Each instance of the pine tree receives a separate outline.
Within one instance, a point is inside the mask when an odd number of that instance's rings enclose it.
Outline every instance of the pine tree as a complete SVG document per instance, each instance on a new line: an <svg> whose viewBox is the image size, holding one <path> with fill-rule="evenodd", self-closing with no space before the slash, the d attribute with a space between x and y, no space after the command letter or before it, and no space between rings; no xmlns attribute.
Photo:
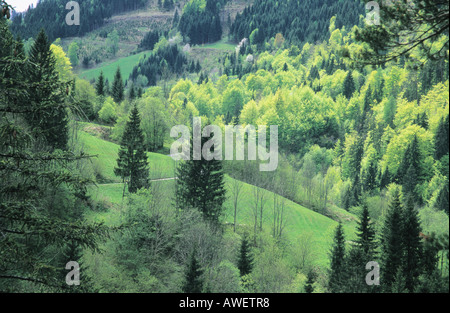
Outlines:
<svg viewBox="0 0 450 313"><path fill-rule="evenodd" d="M105 84L105 80L104 76L103 71L101 71L96 83L96 94L99 96L104 96L106 95Z"/></svg>
<svg viewBox="0 0 450 313"><path fill-rule="evenodd" d="M414 202L411 196L406 196L406 201L403 212L402 219L402 227L404 256L403 265L403 275L405 278L405 286L408 291L413 292L416 287L419 275L420 275L419 266L422 259L422 246L419 235L421 231L419 219L417 210L415 209Z"/></svg>
<svg viewBox="0 0 450 313"><path fill-rule="evenodd" d="M440 160L445 155L449 154L449 115L447 115L446 118L442 119L439 124L437 129L436 132L434 140L435 146L435 154L434 156L436 160Z"/></svg>
<svg viewBox="0 0 450 313"><path fill-rule="evenodd" d="M449 180L448 177L444 185L439 193L436 203L435 207L438 209L442 210L447 213L448 216L449 214Z"/></svg>
<svg viewBox="0 0 450 313"><path fill-rule="evenodd" d="M130 115L130 119L126 124L124 133L122 138L117 161L117 167L114 169L115 175L121 177L123 181L128 183L128 191L131 193L135 193L142 188L148 188L149 184L148 159L147 155L144 149L144 137L142 129L140 127L141 121L137 105L135 105L132 110Z"/></svg>
<svg viewBox="0 0 450 313"><path fill-rule="evenodd" d="M69 241L65 246L61 258L61 265L62 271L61 280L64 281L67 274L67 270L65 269L65 265L69 262L77 262L80 267L80 285L74 285L69 287L66 291L72 293L97 293L98 291L94 286L92 277L89 276L86 272L87 268L82 260L82 249L79 244L74 241Z"/></svg>
<svg viewBox="0 0 450 313"><path fill-rule="evenodd" d="M344 81L343 89L343 93L346 98L349 99L353 96L353 94L355 91L356 90L355 85L351 71L349 71Z"/></svg>
<svg viewBox="0 0 450 313"><path fill-rule="evenodd" d="M124 85L121 74L120 68L118 67L115 75L114 80L112 87L111 94L113 98L116 103L119 103L124 100Z"/></svg>
<svg viewBox="0 0 450 313"><path fill-rule="evenodd" d="M314 286L313 286L315 282L316 278L316 274L312 269L308 272L307 279L307 280L304 288L305 292L309 294L314 292Z"/></svg>
<svg viewBox="0 0 450 313"><path fill-rule="evenodd" d="M404 177L403 178L403 191L404 195L409 197L415 202L413 203L418 203L419 200L416 191L416 187L418 179L417 170L413 165L410 165Z"/></svg>
<svg viewBox="0 0 450 313"><path fill-rule="evenodd" d="M177 183L176 196L178 209L185 209L194 208L202 212L205 219L212 222L217 223L222 212L223 206L225 199L226 192L224 184L223 162L215 159L208 161L202 157L201 160L193 160L192 156L190 160L180 163L177 169ZM204 143L204 137L201 142Z"/></svg>
<svg viewBox="0 0 450 313"><path fill-rule="evenodd" d="M182 287L182 293L201 293L203 288L203 278L202 280L203 271L197 259L196 254L196 249L194 249L190 256L189 261L185 274L185 281Z"/></svg>
<svg viewBox="0 0 450 313"><path fill-rule="evenodd" d="M241 242L241 246L238 261L238 268L240 271L240 275L243 276L248 275L252 271L253 265L253 258L250 253L250 244L246 236L245 235Z"/></svg>
<svg viewBox="0 0 450 313"><path fill-rule="evenodd" d="M372 260L375 254L376 247L374 226L371 222L369 211L366 200L362 201L362 209L360 217L357 223L357 237L358 235L357 243L359 247L363 252L367 259L366 263Z"/></svg>
<svg viewBox="0 0 450 313"><path fill-rule="evenodd" d="M381 240L381 255L382 263L381 268L383 268L382 274L382 280L384 288L389 291L394 282L403 260L403 241L402 228L403 224L402 217L402 212L401 193L397 188L393 192L392 198L389 204L389 209L382 229Z"/></svg>
<svg viewBox="0 0 450 313"><path fill-rule="evenodd" d="M68 151L50 151L38 140L34 140L36 130L24 120L32 121L33 114L41 114L40 110L53 110L55 106L65 102L65 93L61 92L62 99L52 95L43 101L37 93L49 90L56 92L55 86L62 91L72 84L51 80L44 67L37 63L33 63L20 51L20 47L16 45L13 37L5 20L0 17L0 84L2 92L0 99L0 115L5 118L0 118L0 175L2 183L0 185L0 226L1 230L0 243L0 290L14 292L33 291L60 292L67 289L66 281L61 279L61 273L54 254L70 240L87 249L97 249L99 244L108 234L108 228L102 225L88 225L82 218L74 219L69 215L78 209L80 195L90 182L80 175L75 164L89 156ZM37 80L38 69L42 71L41 80ZM57 98L62 103L53 103ZM62 199L72 199L67 201L58 201Z"/></svg>
<svg viewBox="0 0 450 313"><path fill-rule="evenodd" d="M345 282L345 274L346 272L344 258L345 260L345 240L342 223L340 222L337 228L336 228L333 245L330 253L331 261L330 259L329 282L328 281L329 290L333 293L339 292L343 289Z"/></svg>
<svg viewBox="0 0 450 313"><path fill-rule="evenodd" d="M54 55L50 48L50 43L43 29L38 35L30 51L29 57L31 65L29 68L29 74L28 79L37 85L29 90L33 105L31 109L32 111L25 115L26 120L31 128L37 136L42 136L50 149L60 149L64 150L67 148L68 134L68 122L66 109L64 106L64 93L63 88L59 80L58 74L55 68L56 62Z"/></svg>
<svg viewBox="0 0 450 313"><path fill-rule="evenodd" d="M420 200L420 196L415 190L416 186L422 181L421 177L422 171L421 159L421 154L419 150L419 146L418 139L415 134L405 153L400 165L398 169L397 176L397 181L402 184L404 189L405 195L411 195L416 203Z"/></svg>
<svg viewBox="0 0 450 313"><path fill-rule="evenodd" d="M136 99L136 90L134 84L135 83L132 83L129 90L128 97L129 100L133 100Z"/></svg>

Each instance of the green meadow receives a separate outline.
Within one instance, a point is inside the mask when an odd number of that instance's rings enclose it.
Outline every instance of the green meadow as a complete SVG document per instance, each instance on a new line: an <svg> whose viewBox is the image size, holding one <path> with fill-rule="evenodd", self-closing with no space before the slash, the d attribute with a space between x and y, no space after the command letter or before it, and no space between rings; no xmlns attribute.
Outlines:
<svg viewBox="0 0 450 313"><path fill-rule="evenodd" d="M111 83L113 82L115 73L116 73L118 67L120 67L122 77L124 81L128 78L132 71L135 65L137 65L140 59L146 55L150 55L151 51L145 51L130 56L113 61L109 62L101 63L99 67L83 70L77 75L81 78L89 81L97 79L101 71L103 71L105 78Z"/></svg>

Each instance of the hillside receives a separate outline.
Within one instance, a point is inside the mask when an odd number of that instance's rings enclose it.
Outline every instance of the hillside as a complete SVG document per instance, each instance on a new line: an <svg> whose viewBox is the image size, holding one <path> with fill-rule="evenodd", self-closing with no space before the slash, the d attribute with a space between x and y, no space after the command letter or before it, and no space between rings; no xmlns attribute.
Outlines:
<svg viewBox="0 0 450 313"><path fill-rule="evenodd" d="M448 3L425 0L394 1L380 11L370 0L80 0L80 25L69 25L65 0L43 0L23 14L14 14L7 0L0 0L0 292L61 293L147 293L188 294L262 294L275 312L286 312L299 303L297 293L449 293L449 132L449 68ZM291 292L293 302L284 311L271 295ZM166 310L171 311L188 302L167 301ZM185 161L173 160L174 143Z"/></svg>
<svg viewBox="0 0 450 313"><path fill-rule="evenodd" d="M84 131L80 131L79 136L80 144L88 155L99 155L94 161L100 167L97 175L107 183L99 183L93 189L95 200L109 203L109 210L105 212L88 212L88 219L94 221L103 221L112 226L120 220L120 214L124 214L119 209L123 202L122 198L123 186L118 178L114 176L113 171L117 157L118 145L103 140ZM282 197L276 200L285 203L286 227L283 232L287 245L292 245L304 235L312 234L311 249L314 253L315 263L323 267L328 265L328 253L331 246L333 233L337 225L337 222ZM155 190L163 191L163 198L166 205L173 201L174 193L174 181L160 181L161 178L172 178L174 173L174 160L169 156L149 153L150 174ZM238 216L239 232L253 228L253 191L255 187L242 182L243 186ZM263 225L263 229L270 233L273 221L273 204L275 193L265 190L266 207ZM343 219L346 234L349 240L354 238L356 217L347 213ZM224 223L233 224L233 208L232 201L229 197L225 204ZM227 188L231 188L234 179L228 177L226 181ZM89 124L85 127L94 127Z"/></svg>

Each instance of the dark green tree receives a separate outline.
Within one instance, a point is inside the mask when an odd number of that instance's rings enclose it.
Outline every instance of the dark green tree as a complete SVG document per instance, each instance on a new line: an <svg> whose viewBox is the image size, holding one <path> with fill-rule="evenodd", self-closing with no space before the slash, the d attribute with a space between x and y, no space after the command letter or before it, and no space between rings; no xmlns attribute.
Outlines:
<svg viewBox="0 0 450 313"><path fill-rule="evenodd" d="M38 64L33 63L15 48L15 41L4 18L0 17L0 82L2 92L0 98L0 175L1 179L0 192L0 290L7 292L39 291L50 292L60 292L68 289L66 283L62 278L55 256L66 243L72 241L84 249L97 249L100 242L108 236L109 229L101 224L88 224L82 218L74 219L70 213L84 208L80 198L91 181L82 176L75 165L88 158L85 154L68 151L51 151L35 138L36 133L32 126L24 122L25 116L34 114L45 107L50 109L56 105L52 100L60 97L46 99L45 104L34 94L56 87L65 90L71 83L55 82L44 75L40 81L36 80ZM65 104L64 93L61 104Z"/></svg>
<svg viewBox="0 0 450 313"><path fill-rule="evenodd" d="M383 268L381 280L383 284L385 291L390 291L402 264L404 247L403 246L403 240L402 229L403 225L402 216L401 192L397 189L393 191L392 198L389 204L389 209L382 228L381 235L381 268Z"/></svg>
<svg viewBox="0 0 450 313"><path fill-rule="evenodd" d="M29 81L35 84L29 91L32 102L31 112L24 116L34 133L39 137L43 138L50 149L60 149L64 150L67 148L68 134L68 122L66 108L64 105L64 99L69 87L63 88L59 80L58 74L55 68L56 61L52 51L50 49L50 43L44 31L45 30L41 30L31 48L29 57L30 61L28 76Z"/></svg>
<svg viewBox="0 0 450 313"><path fill-rule="evenodd" d="M104 96L106 95L105 84L105 80L104 76L103 71L101 71L96 83L95 88L96 86L96 94L99 96Z"/></svg>
<svg viewBox="0 0 450 313"><path fill-rule="evenodd" d="M189 258L189 259L185 274L185 281L182 287L182 293L202 293L203 289L203 277L202 279L203 271L197 259L195 247Z"/></svg>
<svg viewBox="0 0 450 313"><path fill-rule="evenodd" d="M345 284L346 269L345 268L345 257L346 253L344 233L342 223L340 222L335 232L333 244L332 248L330 252L330 260L329 279L328 284L329 290L333 293L337 293L342 291Z"/></svg>
<svg viewBox="0 0 450 313"><path fill-rule="evenodd" d="M449 180L448 177L438 196L435 207L441 210L442 210L447 213L448 216L449 212Z"/></svg>
<svg viewBox="0 0 450 313"><path fill-rule="evenodd" d="M124 85L121 74L120 67L118 67L115 75L114 80L112 87L111 94L113 98L116 103L119 103L124 100Z"/></svg>
<svg viewBox="0 0 450 313"><path fill-rule="evenodd" d="M240 275L243 276L248 275L252 271L253 265L253 258L251 255L250 247L250 243L247 238L248 237L244 236L241 242L240 253L239 252L238 263L238 268L240 271Z"/></svg>
<svg viewBox="0 0 450 313"><path fill-rule="evenodd" d="M415 207L413 197L407 195L402 216L402 228L404 257L402 263L403 275L405 278L405 287L409 292L413 292L417 285L419 274L420 276L420 265L422 258L422 244L419 235L421 231L420 223L417 210Z"/></svg>
<svg viewBox="0 0 450 313"><path fill-rule="evenodd" d="M313 286L315 282L317 274L311 269L308 273L307 278L307 280L304 288L305 292L309 294L314 292L314 286Z"/></svg>
<svg viewBox="0 0 450 313"><path fill-rule="evenodd" d="M367 258L367 262L372 261L372 259L375 255L376 247L377 249L377 244L375 238L375 232L374 225L372 224L368 207L366 200L362 201L362 210L360 214L359 220L357 223L357 235L358 239L356 241L359 247Z"/></svg>
<svg viewBox="0 0 450 313"><path fill-rule="evenodd" d="M449 115L447 115L445 119L444 117L440 122L438 127L434 138L435 148L435 152L434 156L436 160L440 160L445 155L449 154Z"/></svg>
<svg viewBox="0 0 450 313"><path fill-rule="evenodd" d="M416 191L416 186L423 181L422 176L422 157L419 149L419 145L417 136L415 135L412 140L407 149L400 164L397 174L397 181L403 185L405 195L411 195L416 203L420 201L421 197Z"/></svg>
<svg viewBox="0 0 450 313"><path fill-rule="evenodd" d="M126 125L118 155L117 166L114 170L115 175L121 177L124 183L128 183L128 191L131 193L135 193L142 188L148 188L149 186L148 157L144 148L144 136L141 127L141 120L137 106L135 105L130 114L130 118Z"/></svg>
<svg viewBox="0 0 450 313"><path fill-rule="evenodd" d="M213 159L209 161L201 157L201 160L193 160L192 154L190 160L182 162L177 168L176 195L176 201L178 209L187 209L194 208L199 210L203 215L205 219L214 223L218 223L223 209L223 205L226 197L226 191L225 187L223 165L222 161ZM207 142L202 137L202 143Z"/></svg>
<svg viewBox="0 0 450 313"><path fill-rule="evenodd" d="M350 99L353 95L356 89L352 73L352 71L349 71L344 81L343 90L343 95L348 99Z"/></svg>

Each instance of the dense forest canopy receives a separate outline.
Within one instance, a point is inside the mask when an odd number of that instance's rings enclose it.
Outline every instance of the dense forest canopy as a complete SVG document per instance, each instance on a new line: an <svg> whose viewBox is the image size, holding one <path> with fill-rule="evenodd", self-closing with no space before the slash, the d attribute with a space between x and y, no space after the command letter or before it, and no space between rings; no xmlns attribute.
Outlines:
<svg viewBox="0 0 450 313"><path fill-rule="evenodd" d="M97 0L93 1L89 0L78 0L80 11L80 26L66 25L66 14L70 12L66 8L67 1L63 0L40 0L35 8L30 9L23 13L18 13L14 15L11 29L13 33L27 39L31 37L35 37L41 28L45 30L50 41L61 38L77 36L81 36L103 25L104 21L115 14L144 7L148 1L144 0Z"/></svg>
<svg viewBox="0 0 450 313"><path fill-rule="evenodd" d="M341 28L345 26L349 28L359 24L360 15L364 13L364 7L360 1L310 0L290 0L284 1L268 0L256 0L253 5L249 6L240 14L239 13L230 30L233 39L238 42L244 38L250 38L251 33L254 33L255 39L255 44L260 44L280 32L291 43L303 43L307 42L312 43L326 39L328 35L329 22L332 16L336 16L336 27Z"/></svg>

